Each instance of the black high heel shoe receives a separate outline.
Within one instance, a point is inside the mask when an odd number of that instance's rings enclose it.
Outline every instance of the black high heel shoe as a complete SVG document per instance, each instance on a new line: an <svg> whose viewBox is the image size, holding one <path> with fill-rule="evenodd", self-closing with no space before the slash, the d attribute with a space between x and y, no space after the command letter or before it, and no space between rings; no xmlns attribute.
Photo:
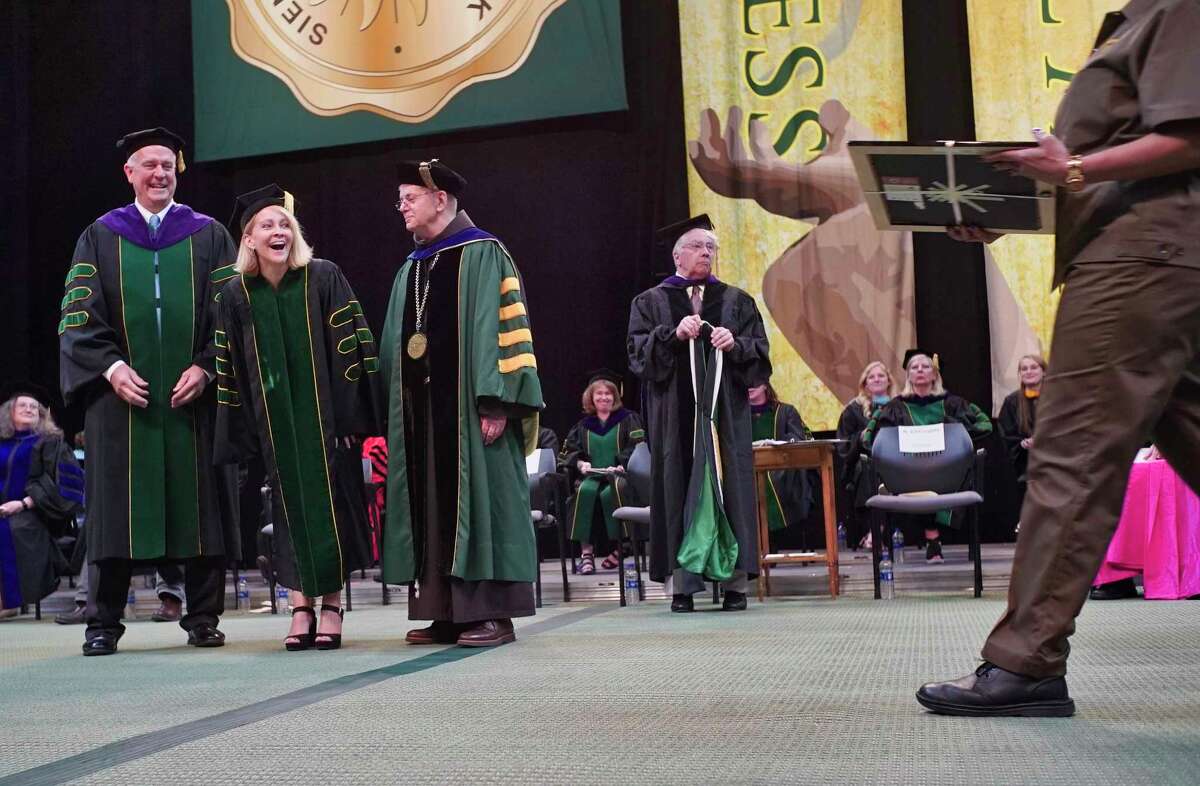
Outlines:
<svg viewBox="0 0 1200 786"><path fill-rule="evenodd" d="M290 634L285 639L285 647L287 651L302 651L312 648L315 643L317 624L317 618L314 609L310 606L296 606L291 611L292 617L298 612L305 612L311 615L311 622L307 633L299 634Z"/></svg>
<svg viewBox="0 0 1200 786"><path fill-rule="evenodd" d="M315 645L316 649L321 650L335 650L340 648L342 639L342 635L340 632L335 634L329 633L317 633ZM322 603L320 607L322 612L328 611L335 612L339 617L339 619L344 620L344 610L339 607Z"/></svg>

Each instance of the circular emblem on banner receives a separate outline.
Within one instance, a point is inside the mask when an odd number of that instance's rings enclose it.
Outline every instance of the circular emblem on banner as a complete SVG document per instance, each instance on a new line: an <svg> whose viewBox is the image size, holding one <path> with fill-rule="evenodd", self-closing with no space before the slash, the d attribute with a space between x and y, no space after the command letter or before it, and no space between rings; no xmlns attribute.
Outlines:
<svg viewBox="0 0 1200 786"><path fill-rule="evenodd" d="M280 77L308 110L320 115L336 115L366 109L403 122L419 122L434 116L457 92L476 82L503 77L518 69L530 52L545 18L567 0L229 0L233 49L243 59Z"/></svg>

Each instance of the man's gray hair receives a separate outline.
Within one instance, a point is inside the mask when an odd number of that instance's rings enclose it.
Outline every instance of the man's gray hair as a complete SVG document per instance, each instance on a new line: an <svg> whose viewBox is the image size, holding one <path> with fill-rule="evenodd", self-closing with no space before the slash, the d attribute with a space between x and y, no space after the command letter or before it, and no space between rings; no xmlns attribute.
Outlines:
<svg viewBox="0 0 1200 786"><path fill-rule="evenodd" d="M692 232L698 230L704 233L714 244L719 249L719 242L716 234L711 230L698 227L682 234L676 241L671 252L673 256L680 251L684 243L684 238Z"/></svg>

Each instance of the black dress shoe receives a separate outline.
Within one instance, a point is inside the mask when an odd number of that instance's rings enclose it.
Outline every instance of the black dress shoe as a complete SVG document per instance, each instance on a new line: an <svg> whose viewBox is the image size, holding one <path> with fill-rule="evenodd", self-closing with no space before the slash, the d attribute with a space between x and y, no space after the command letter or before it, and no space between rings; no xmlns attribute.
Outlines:
<svg viewBox="0 0 1200 786"><path fill-rule="evenodd" d="M101 635L85 641L82 647L82 652L84 656L98 656L115 654L118 650L116 638Z"/></svg>
<svg viewBox="0 0 1200 786"><path fill-rule="evenodd" d="M1101 601L1106 600L1117 600L1135 598L1139 597L1133 577L1094 586L1089 593L1089 599Z"/></svg>
<svg viewBox="0 0 1200 786"><path fill-rule="evenodd" d="M1074 714L1075 704L1068 694L1065 677L1036 678L1010 672L986 661L974 673L953 681L925 684L916 694L917 702L934 713L961 716L996 716L1067 717Z"/></svg>
<svg viewBox="0 0 1200 786"><path fill-rule="evenodd" d="M82 624L86 622L86 605L77 603L73 610L61 613L54 618L54 622L61 625Z"/></svg>
<svg viewBox="0 0 1200 786"><path fill-rule="evenodd" d="M672 600L670 609L672 612L685 613L694 611L694 603L691 595L683 594L674 594Z"/></svg>
<svg viewBox="0 0 1200 786"><path fill-rule="evenodd" d="M224 646L225 641L225 635L214 626L206 624L202 624L188 632L188 644L192 646L207 648Z"/></svg>
<svg viewBox="0 0 1200 786"><path fill-rule="evenodd" d="M747 594L742 592L726 590L724 596L722 607L722 611L743 611L747 609Z"/></svg>

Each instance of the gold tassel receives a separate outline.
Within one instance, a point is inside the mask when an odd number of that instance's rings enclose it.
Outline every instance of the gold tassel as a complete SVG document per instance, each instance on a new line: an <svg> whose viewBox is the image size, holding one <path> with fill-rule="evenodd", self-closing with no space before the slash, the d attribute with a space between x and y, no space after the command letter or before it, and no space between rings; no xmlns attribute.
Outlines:
<svg viewBox="0 0 1200 786"><path fill-rule="evenodd" d="M438 158L434 158L429 161L421 161L418 168L419 173L424 185L431 190L440 190L433 178L431 172L431 168L432 164L440 162Z"/></svg>
<svg viewBox="0 0 1200 786"><path fill-rule="evenodd" d="M177 173L183 173L186 169L183 152L181 148L181 150L177 151L176 158L176 169Z"/></svg>
<svg viewBox="0 0 1200 786"><path fill-rule="evenodd" d="M285 190L283 196L283 206L286 211L294 215L294 210L295 200L293 194Z"/></svg>

